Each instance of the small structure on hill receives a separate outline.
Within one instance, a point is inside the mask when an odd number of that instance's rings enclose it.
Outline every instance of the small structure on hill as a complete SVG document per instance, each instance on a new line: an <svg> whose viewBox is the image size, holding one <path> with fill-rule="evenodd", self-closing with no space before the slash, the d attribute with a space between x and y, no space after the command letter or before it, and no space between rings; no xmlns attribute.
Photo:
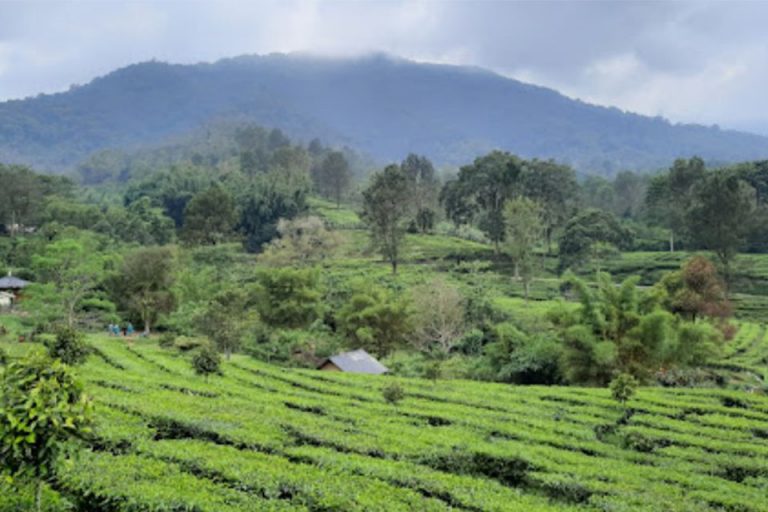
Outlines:
<svg viewBox="0 0 768 512"><path fill-rule="evenodd" d="M343 353L329 357L320 363L317 368L324 371L339 371L351 373L380 374L387 373L389 370L372 356L362 349Z"/></svg>
<svg viewBox="0 0 768 512"><path fill-rule="evenodd" d="M11 299L14 303L19 298L21 291L31 283L25 280L13 276L10 271L7 276L0 279L0 292L3 292L7 294L11 294L13 298Z"/></svg>
<svg viewBox="0 0 768 512"><path fill-rule="evenodd" d="M0 310L6 309L10 309L12 306L15 298L14 294L4 291L0 291Z"/></svg>

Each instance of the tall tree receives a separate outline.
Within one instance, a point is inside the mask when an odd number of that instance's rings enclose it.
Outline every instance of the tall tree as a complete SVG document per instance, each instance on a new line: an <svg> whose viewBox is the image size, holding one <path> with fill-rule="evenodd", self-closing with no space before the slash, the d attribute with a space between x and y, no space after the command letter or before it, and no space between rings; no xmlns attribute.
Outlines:
<svg viewBox="0 0 768 512"><path fill-rule="evenodd" d="M217 350L224 353L227 359L231 359L231 354L238 350L247 331L252 315L248 306L248 294L240 288L224 290L212 298L205 309L195 319L199 331L209 337L215 345Z"/></svg>
<svg viewBox="0 0 768 512"><path fill-rule="evenodd" d="M277 226L279 236L266 245L264 252L259 256L259 261L276 266L281 266L293 264L306 265L320 261L331 256L341 243L341 237L337 232L327 229L324 222L318 217L310 216L296 218L292 220L280 219Z"/></svg>
<svg viewBox="0 0 768 512"><path fill-rule="evenodd" d="M270 172L253 181L238 199L240 215L238 229L243 236L243 244L248 252L259 252L263 245L269 242L278 235L277 225L280 219L291 219L307 210L306 200L309 192L309 184L304 174L298 173L280 173Z"/></svg>
<svg viewBox="0 0 768 512"><path fill-rule="evenodd" d="M428 158L410 153L401 164L401 168L411 182L412 211L415 217L413 223L419 232L424 233L432 229L434 224L435 212L438 202L439 184L433 164Z"/></svg>
<svg viewBox="0 0 768 512"><path fill-rule="evenodd" d="M521 178L523 186L523 194L533 200L541 206L541 218L544 228L544 233L547 243L547 251L551 253L551 242L555 230L563 226L566 221L572 217L578 205L578 198L579 188L574 170L568 166L559 164L552 161L533 160L524 164Z"/></svg>
<svg viewBox="0 0 768 512"><path fill-rule="evenodd" d="M613 186L615 197L615 203L613 209L613 213L622 218L636 218L640 213L644 205L648 187L648 178L630 171L621 171L614 177Z"/></svg>
<svg viewBox="0 0 768 512"><path fill-rule="evenodd" d="M416 348L427 353L447 357L465 332L465 302L457 287L451 285L441 278L436 278L431 281L413 289L413 343Z"/></svg>
<svg viewBox="0 0 768 512"><path fill-rule="evenodd" d="M595 209L587 209L566 223L562 236L559 241L559 267L560 271L577 266L587 261L590 256L596 253L595 249L605 250L606 243L621 249L627 248L632 245L633 234L621 225L611 213Z"/></svg>
<svg viewBox="0 0 768 512"><path fill-rule="evenodd" d="M505 206L504 213L504 218L506 230L506 235L504 243L504 249L511 257L513 261L515 278L523 281L525 300L528 301L530 286L536 266L535 247L543 240L546 230L541 207L533 201L525 197L520 197L508 201Z"/></svg>
<svg viewBox="0 0 768 512"><path fill-rule="evenodd" d="M149 247L138 249L128 253L123 261L120 272L115 281L114 292L116 299L128 309L140 317L144 325L144 333L149 334L152 326L157 319L159 315L170 313L173 309L175 303L173 294L171 290L173 284L174 254L170 248L164 247Z"/></svg>
<svg viewBox="0 0 768 512"><path fill-rule="evenodd" d="M342 198L350 186L351 180L351 174L348 162L343 153L336 151L332 151L326 155L320 163L312 169L312 176L316 190L322 195L332 199L336 202L337 208L339 208Z"/></svg>
<svg viewBox="0 0 768 512"><path fill-rule="evenodd" d="M406 299L386 289L365 283L353 283L353 293L346 302L339 310L337 317L341 331L346 335L355 348L362 347L378 356L385 356L408 339L412 331L412 327L409 304Z"/></svg>
<svg viewBox="0 0 768 512"><path fill-rule="evenodd" d="M670 252L674 252L676 238L689 234L687 218L687 213L693 203L695 185L704 179L706 172L703 159L694 157L689 160L683 159L676 160L668 172L652 179L647 192L646 201L648 208L648 213L651 220L669 230L669 244Z"/></svg>
<svg viewBox="0 0 768 512"><path fill-rule="evenodd" d="M322 295L319 288L319 276L315 269L307 268L299 269L286 267L278 269L266 269L258 272L258 283L259 287L256 294L256 303L261 319L271 326L293 328L306 327L319 317Z"/></svg>
<svg viewBox="0 0 768 512"><path fill-rule="evenodd" d="M0 220L8 229L11 235L15 235L21 226L28 225L33 222L35 214L42 210L41 205L43 198L43 190L39 177L27 167L13 166L7 167L0 164L0 205Z"/></svg>
<svg viewBox="0 0 768 512"><path fill-rule="evenodd" d="M716 170L708 175L696 187L691 207L687 212L686 219L692 239L699 247L713 251L723 267L728 282L730 265L736 254L745 243L751 228L755 201L755 190L731 170Z"/></svg>
<svg viewBox="0 0 768 512"><path fill-rule="evenodd" d="M100 285L107 275L107 268L113 257L99 250L99 239L92 234L85 232L74 236L60 238L45 246L44 252L33 257L33 265L42 281L29 289L30 300L24 307L34 308L36 314L47 308L51 320L65 320L68 326L74 327L81 302Z"/></svg>
<svg viewBox="0 0 768 512"><path fill-rule="evenodd" d="M393 274L397 272L400 253L400 247L407 228L407 223L410 218L410 190L408 177L398 165L390 165L372 177L372 181L368 188L363 191L363 209L361 217L368 226L372 244L391 265Z"/></svg>
<svg viewBox="0 0 768 512"><path fill-rule="evenodd" d="M450 197L451 201L446 203L448 217L454 219L458 210L468 210L479 216L479 225L494 244L494 249L497 254L505 233L503 214L504 202L520 192L519 178L522 171L522 163L520 159L506 152L495 151L478 158L470 165L461 167L456 184L450 185L452 194L443 198Z"/></svg>
<svg viewBox="0 0 768 512"><path fill-rule="evenodd" d="M185 242L192 244L215 245L224 241L231 236L236 218L233 197L217 184L210 188L195 195L186 207L184 213L184 225L182 231L182 237Z"/></svg>

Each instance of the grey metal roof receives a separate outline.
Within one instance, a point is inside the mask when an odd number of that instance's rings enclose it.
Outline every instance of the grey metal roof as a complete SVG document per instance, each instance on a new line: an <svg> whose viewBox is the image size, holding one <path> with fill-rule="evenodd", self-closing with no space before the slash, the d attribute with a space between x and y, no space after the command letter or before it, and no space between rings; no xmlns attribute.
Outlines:
<svg viewBox="0 0 768 512"><path fill-rule="evenodd" d="M19 289L24 288L30 284L29 282L19 278L12 276L8 276L6 277L0 278L0 289Z"/></svg>
<svg viewBox="0 0 768 512"><path fill-rule="evenodd" d="M330 361L341 370L345 372L373 374L382 374L388 372L388 368L384 366L364 350L358 348L358 350L342 353L331 357L325 360L320 366L325 364Z"/></svg>

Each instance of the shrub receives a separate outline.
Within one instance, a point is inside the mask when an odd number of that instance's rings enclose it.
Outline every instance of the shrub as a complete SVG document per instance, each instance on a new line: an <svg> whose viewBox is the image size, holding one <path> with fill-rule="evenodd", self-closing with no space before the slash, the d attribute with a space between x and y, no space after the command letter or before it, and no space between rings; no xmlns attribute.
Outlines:
<svg viewBox="0 0 768 512"><path fill-rule="evenodd" d="M165 348L169 348L173 347L176 340L176 336L175 333L169 331L162 334L159 339L159 346Z"/></svg>
<svg viewBox="0 0 768 512"><path fill-rule="evenodd" d="M192 365L196 374L208 377L209 374L220 373L220 369L221 359L219 354L210 343L206 343L194 356L192 360Z"/></svg>
<svg viewBox="0 0 768 512"><path fill-rule="evenodd" d="M0 346L0 365L5 366L8 362L8 357L4 350Z"/></svg>
<svg viewBox="0 0 768 512"><path fill-rule="evenodd" d="M382 395L386 402L393 405L397 405L405 396L405 392L401 385L397 381L389 384L382 388Z"/></svg>
<svg viewBox="0 0 768 512"><path fill-rule="evenodd" d="M4 469L14 476L33 478L36 482L36 508L39 512L44 480L52 476L57 460L70 448L66 441L82 437L90 432L92 403L82 392L82 385L74 379L73 370L59 360L52 360L43 354L36 354L25 360L12 363L0 374L0 460Z"/></svg>
<svg viewBox="0 0 768 512"><path fill-rule="evenodd" d="M624 405L634 394L638 385L638 381L631 375L626 373L621 373L611 381L610 386L611 394L614 399Z"/></svg>
<svg viewBox="0 0 768 512"><path fill-rule="evenodd" d="M424 354L400 350L393 352L386 357L382 359L382 363L389 369L392 374L404 377L421 377L425 374L426 358Z"/></svg>
<svg viewBox="0 0 768 512"><path fill-rule="evenodd" d="M56 329L54 338L45 342L50 356L55 359L59 359L64 363L70 365L77 365L83 363L87 357L90 351L84 340L84 335L72 327L66 326L61 326Z"/></svg>
<svg viewBox="0 0 768 512"><path fill-rule="evenodd" d="M442 377L442 366L440 360L434 360L427 364L424 370L424 378L431 380L435 382Z"/></svg>
<svg viewBox="0 0 768 512"><path fill-rule="evenodd" d="M173 345L175 348L183 352L191 351L202 346L204 342L198 338L189 337L185 336L177 337Z"/></svg>

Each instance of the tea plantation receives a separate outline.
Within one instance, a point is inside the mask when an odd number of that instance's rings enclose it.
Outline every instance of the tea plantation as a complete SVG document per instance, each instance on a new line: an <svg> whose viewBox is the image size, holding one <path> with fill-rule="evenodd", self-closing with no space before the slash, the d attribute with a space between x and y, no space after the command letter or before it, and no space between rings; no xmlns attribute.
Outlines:
<svg viewBox="0 0 768 512"><path fill-rule="evenodd" d="M353 511L400 510L535 511L539 510L768 511L768 397L730 390L642 388L624 407L613 400L608 389L565 387L524 387L461 381L433 381L281 369L238 355L223 363L222 374L205 378L194 375L187 356L145 340L131 343L94 335L89 340L95 351L78 371L97 406L94 434L74 458L61 460L58 479L45 491L49 509L99 511L221 511L264 510ZM748 378L764 378L766 364L755 359L768 343L764 326L743 323L722 368ZM0 510L25 510L25 495L0 483ZM382 399L382 386L398 381L406 395L395 406ZM36 348L33 344L1 343L12 358Z"/></svg>

